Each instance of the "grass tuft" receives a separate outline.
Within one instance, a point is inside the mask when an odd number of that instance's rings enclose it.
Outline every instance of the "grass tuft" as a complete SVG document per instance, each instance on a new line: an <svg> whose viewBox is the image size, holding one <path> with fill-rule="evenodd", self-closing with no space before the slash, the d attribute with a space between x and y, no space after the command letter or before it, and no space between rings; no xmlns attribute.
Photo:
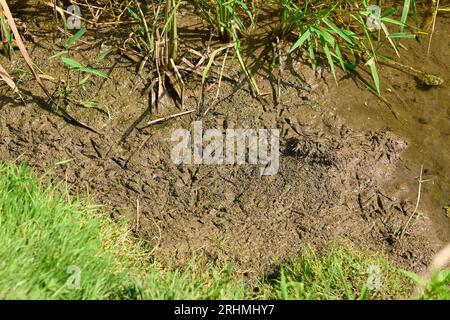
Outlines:
<svg viewBox="0 0 450 320"><path fill-rule="evenodd" d="M311 248L304 249L298 258L291 262L281 265L274 279L267 279L262 287L263 296L273 299L290 299L325 300L346 299L353 300L405 298L413 288L404 278L401 272L392 267L383 255L367 251L360 251L348 245L341 245L333 244L328 246L327 250L318 251Z"/></svg>
<svg viewBox="0 0 450 320"><path fill-rule="evenodd" d="M244 287L234 275L230 266L219 269L196 259L184 267L176 268L171 264L165 265L152 259L144 248L135 243L130 242L129 231L124 220L116 224L100 214L100 207L87 200L71 200L66 189L57 192L53 186L40 184L26 166L17 167L0 163L0 299L197 299L244 298Z"/></svg>

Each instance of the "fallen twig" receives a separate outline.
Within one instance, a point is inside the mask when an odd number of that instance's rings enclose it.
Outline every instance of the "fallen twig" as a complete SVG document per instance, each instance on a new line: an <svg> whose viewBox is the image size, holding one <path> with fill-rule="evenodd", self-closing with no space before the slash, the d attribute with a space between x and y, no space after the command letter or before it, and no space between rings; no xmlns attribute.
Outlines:
<svg viewBox="0 0 450 320"><path fill-rule="evenodd" d="M2 66L0 63L0 78L5 81L8 86L13 90L13 92L17 93L19 97L23 100L23 99L20 92L17 87L14 81L9 74Z"/></svg>
<svg viewBox="0 0 450 320"><path fill-rule="evenodd" d="M96 130L79 121L74 118L63 108L58 106L44 84L39 74L37 73L31 58L23 42L20 34L14 21L13 17L6 1L7 0L0 0L0 4L7 19L9 27L11 28L13 34L20 52L26 63L28 67L32 73L36 81L41 88L49 99L51 103L58 107L58 109L62 114L64 119L68 122L93 132L99 134Z"/></svg>
<svg viewBox="0 0 450 320"><path fill-rule="evenodd" d="M424 181L423 179L422 181L423 170L423 166L422 164L421 169L418 182L419 182L418 194L417 195L416 205L414 210L410 216L407 222L404 226L400 233L399 238L400 239L402 238L410 224L413 219L413 218L417 219L419 215L416 216L416 215L419 205L421 197L421 194L422 184Z"/></svg>
<svg viewBox="0 0 450 320"><path fill-rule="evenodd" d="M432 6L433 10L434 9L433 13L432 22L432 27L430 35L429 40L427 51L427 55L431 54L430 53L431 48L431 44L433 36L435 29L435 24L439 7L440 0L434 0Z"/></svg>
<svg viewBox="0 0 450 320"><path fill-rule="evenodd" d="M153 125L157 124L179 117L189 114L190 114L196 111L195 109L191 109L193 110L186 111L168 116L149 121L145 127L139 128L142 129L143 129Z"/></svg>
<svg viewBox="0 0 450 320"><path fill-rule="evenodd" d="M140 223L140 210L141 212L140 206L140 202L138 197L136 200L136 226L135 231L138 231L140 226L139 221Z"/></svg>

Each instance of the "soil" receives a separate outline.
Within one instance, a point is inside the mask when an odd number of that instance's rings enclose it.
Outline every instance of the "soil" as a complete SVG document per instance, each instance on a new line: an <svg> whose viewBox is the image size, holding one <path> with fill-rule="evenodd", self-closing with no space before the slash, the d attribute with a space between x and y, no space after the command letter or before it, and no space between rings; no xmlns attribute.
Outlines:
<svg viewBox="0 0 450 320"><path fill-rule="evenodd" d="M30 165L37 174L49 176L56 182L66 181L73 195L91 194L98 203L103 203L114 219L124 215L129 217L131 227L162 255L169 254L178 262L194 251L213 259L224 258L232 261L249 276L259 276L281 261L292 259L306 244L319 246L333 239L347 239L359 246L385 251L398 265L420 271L425 267L434 253L450 240L450 224L442 207L450 202L449 177L450 94L448 81L441 87L422 91L410 74L388 67L380 68L386 97L401 120L396 119L385 103L372 94L356 80L342 75L337 85L324 63L315 74L307 64L293 58L288 59L281 74L281 102L274 104L274 79L269 70L256 69L256 79L261 91L269 94L258 100L252 97L236 62L227 63L225 74L238 81L221 81L219 97L215 99L218 84L213 81L206 86L203 102L200 78L186 76L184 110L197 109L195 113L144 128L147 121L183 111L168 96L164 98L158 111L148 115L150 75L147 71L138 74L136 63L116 54L93 66L109 74L112 80L96 79L84 89L77 90L65 107L72 116L96 130L98 134L68 123L48 108L43 94L29 75L20 84L26 100L26 106L13 98L5 86L1 86L0 115L0 159ZM280 128L280 170L276 176L259 176L259 166L245 165L175 165L170 158L172 131L179 128L191 129L194 120L202 120L204 129L251 128ZM425 70L449 77L450 17L443 15L438 20L430 57L426 58L426 44L405 40L404 64L419 64ZM66 70L57 59L48 60L49 56L60 51L64 41L58 33L54 43L47 35L52 33L37 19L26 22L35 42L27 42L32 58L48 76L65 79ZM111 38L108 33L90 32L73 53L73 59L90 63L108 45ZM423 191L419 207L420 216L400 240L398 235L414 211L419 186L417 181L422 163L424 167ZM25 68L17 55L10 61L0 55L0 63L10 70ZM94 99L99 102L95 108L82 108L73 102ZM180 37L193 31L190 27L181 28ZM48 88L56 90L57 84L47 81ZM130 127L134 128L128 136L123 135ZM261 56L270 63L271 56ZM132 125L141 117L136 129Z"/></svg>

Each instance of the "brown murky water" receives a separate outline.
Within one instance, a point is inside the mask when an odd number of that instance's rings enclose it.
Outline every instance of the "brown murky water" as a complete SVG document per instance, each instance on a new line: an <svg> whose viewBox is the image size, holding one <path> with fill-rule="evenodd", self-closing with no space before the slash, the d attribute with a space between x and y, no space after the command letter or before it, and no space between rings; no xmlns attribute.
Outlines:
<svg viewBox="0 0 450 320"><path fill-rule="evenodd" d="M410 73L388 67L381 68L384 91L384 97L392 103L392 107L399 116L400 120L395 118L384 103L372 97L369 93L358 90L352 81L344 80L334 89L335 105L338 114L342 115L350 126L355 128L376 130L382 128L386 128L398 134L410 143L404 155L407 160L403 174L407 174L411 180L410 198L414 200L418 187L416 179L419 174L421 165L424 165L424 179L428 180L423 185L423 192L419 211L428 212L435 223L435 227L442 240L449 241L450 229L449 219L443 207L450 203L450 53L450 15L439 15L437 22L429 56L427 53L428 41L421 43L414 41L402 42L406 49L401 50L402 57L398 60L403 64L413 66L426 72L440 75L445 81L441 87L425 88Z"/></svg>

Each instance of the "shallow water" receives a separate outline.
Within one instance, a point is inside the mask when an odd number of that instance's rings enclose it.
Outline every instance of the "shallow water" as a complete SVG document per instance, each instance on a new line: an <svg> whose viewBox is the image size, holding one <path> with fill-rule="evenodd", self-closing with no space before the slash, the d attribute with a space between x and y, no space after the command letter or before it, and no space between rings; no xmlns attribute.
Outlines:
<svg viewBox="0 0 450 320"><path fill-rule="evenodd" d="M418 186L417 179L422 164L424 177L421 201L419 212L431 212L431 217L435 222L436 230L441 240L450 241L450 221L443 207L450 204L450 84L449 80L450 72L450 15L440 15L439 14L429 56L427 53L428 39L424 39L421 44L414 40L401 42L408 50L401 50L402 56L398 61L429 73L437 74L444 79L444 83L441 87L424 88L415 78L412 74L386 66L381 68L381 79L384 90L383 96L392 104L392 108L398 115L400 120L396 119L390 111L387 105L367 93L357 90L353 81L343 80L333 92L336 97L335 104L337 112L345 117L350 127L373 130L382 128L389 129L408 141L409 146L405 152L406 166L411 179L411 186L410 198L415 203ZM411 175L412 171L417 174Z"/></svg>

